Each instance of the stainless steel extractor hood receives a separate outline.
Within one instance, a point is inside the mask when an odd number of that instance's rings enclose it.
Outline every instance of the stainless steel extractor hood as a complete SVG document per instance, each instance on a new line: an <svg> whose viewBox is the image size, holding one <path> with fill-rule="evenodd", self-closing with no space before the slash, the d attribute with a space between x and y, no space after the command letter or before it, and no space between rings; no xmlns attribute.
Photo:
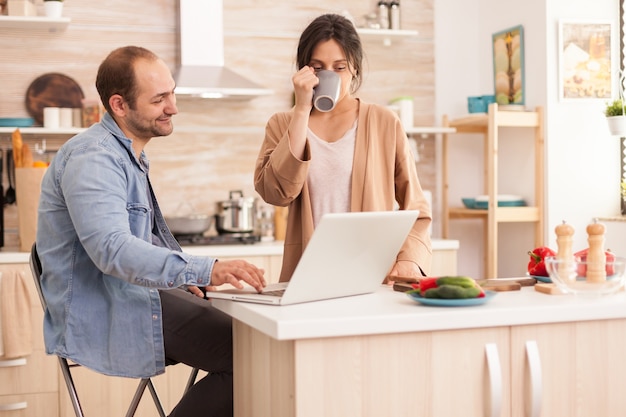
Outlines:
<svg viewBox="0 0 626 417"><path fill-rule="evenodd" d="M176 85L176 96L221 99L235 99L244 100L253 98L258 96L272 94L272 90L266 89L240 75L224 66L223 9L222 0L180 0L180 47L181 65L174 73Z"/></svg>

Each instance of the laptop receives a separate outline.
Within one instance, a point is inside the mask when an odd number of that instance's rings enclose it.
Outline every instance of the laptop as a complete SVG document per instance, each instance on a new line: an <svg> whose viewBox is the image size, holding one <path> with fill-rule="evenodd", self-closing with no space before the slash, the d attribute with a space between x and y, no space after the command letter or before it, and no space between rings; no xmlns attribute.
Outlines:
<svg viewBox="0 0 626 417"><path fill-rule="evenodd" d="M418 217L419 210L398 210L398 211L330 213L323 216L303 254L289 282L268 285L261 294L251 288L223 290L207 293L208 299L228 299L238 301L277 305L287 305L371 293L377 290L392 267L399 251Z"/></svg>

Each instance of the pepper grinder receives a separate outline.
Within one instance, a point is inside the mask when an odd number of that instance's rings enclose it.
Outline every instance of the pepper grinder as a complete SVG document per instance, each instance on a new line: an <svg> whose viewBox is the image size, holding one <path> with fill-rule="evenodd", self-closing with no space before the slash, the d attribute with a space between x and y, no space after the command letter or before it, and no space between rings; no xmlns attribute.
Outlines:
<svg viewBox="0 0 626 417"><path fill-rule="evenodd" d="M574 228L563 220L563 223L557 226L555 230L557 237L557 258L560 262L558 264L558 275L565 280L572 280L576 277L570 272L568 272L568 265L573 259L572 243L573 241Z"/></svg>
<svg viewBox="0 0 626 417"><path fill-rule="evenodd" d="M586 282L597 283L606 281L606 259L604 249L604 240L605 226L601 223L595 222L587 226L588 240L589 248L587 256L587 271Z"/></svg>

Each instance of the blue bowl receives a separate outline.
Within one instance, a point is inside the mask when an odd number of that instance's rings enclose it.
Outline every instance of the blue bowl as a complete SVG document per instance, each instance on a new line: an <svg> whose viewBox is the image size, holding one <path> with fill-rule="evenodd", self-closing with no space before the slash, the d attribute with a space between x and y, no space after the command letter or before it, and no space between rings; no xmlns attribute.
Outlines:
<svg viewBox="0 0 626 417"><path fill-rule="evenodd" d="M469 113L487 113L489 104L495 103L495 96L491 95L485 95L481 96L468 97L468 109Z"/></svg>
<svg viewBox="0 0 626 417"><path fill-rule="evenodd" d="M476 199L474 198L462 198L462 201L465 207L471 209L477 208L476 207Z"/></svg>
<svg viewBox="0 0 626 417"><path fill-rule="evenodd" d="M34 123L34 119L32 118L0 118L0 127L31 127Z"/></svg>

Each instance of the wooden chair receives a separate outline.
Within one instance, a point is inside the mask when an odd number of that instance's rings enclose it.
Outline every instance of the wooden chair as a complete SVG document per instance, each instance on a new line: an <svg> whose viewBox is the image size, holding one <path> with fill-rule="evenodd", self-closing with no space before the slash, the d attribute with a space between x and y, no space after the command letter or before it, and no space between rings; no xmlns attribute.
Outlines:
<svg viewBox="0 0 626 417"><path fill-rule="evenodd" d="M57 356L59 363L68 391L76 417L84 417L84 416L72 375L71 368L80 366L79 364L69 363L67 359L61 356ZM155 405L160 417L166 417L166 416L152 381L151 378L142 378L139 383L125 417L130 417L134 416L140 401L145 391L146 387L149 389ZM37 252L35 243L32 247L30 257L30 265L38 294L44 311L46 310L46 301L43 295L40 283L42 267ZM196 380L198 372L198 368L193 368L184 392L186 392L192 387Z"/></svg>

